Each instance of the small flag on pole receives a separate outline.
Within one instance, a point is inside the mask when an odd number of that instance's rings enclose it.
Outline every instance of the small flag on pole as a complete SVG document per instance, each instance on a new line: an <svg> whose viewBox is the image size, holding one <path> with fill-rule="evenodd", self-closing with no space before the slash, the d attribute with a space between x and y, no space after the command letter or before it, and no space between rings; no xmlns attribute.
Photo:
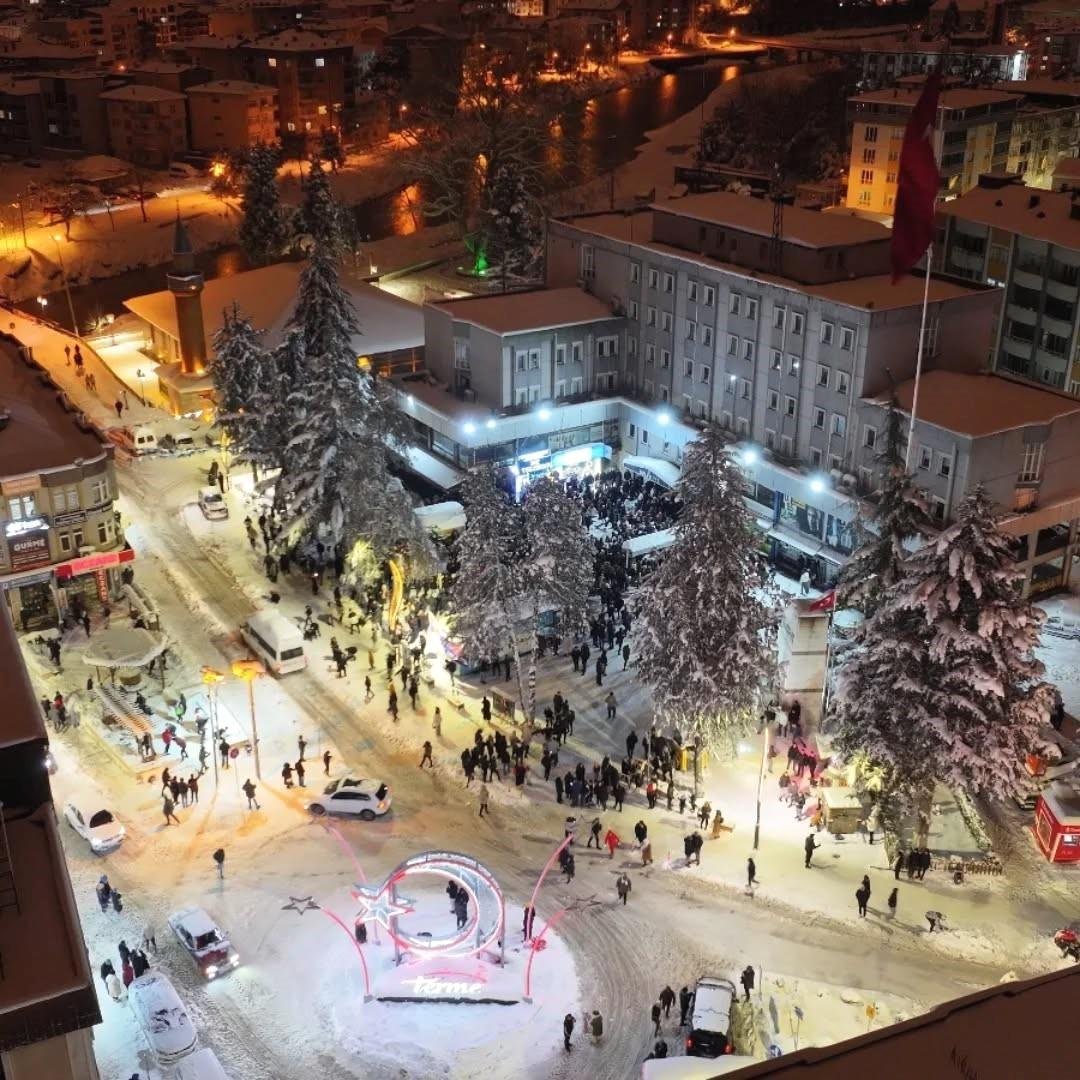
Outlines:
<svg viewBox="0 0 1080 1080"><path fill-rule="evenodd" d="M906 126L901 149L898 184L891 244L891 258L894 284L911 270L927 251L934 236L934 204L939 189L940 177L933 144L933 136L940 92L941 78L939 69L934 69L927 79Z"/></svg>

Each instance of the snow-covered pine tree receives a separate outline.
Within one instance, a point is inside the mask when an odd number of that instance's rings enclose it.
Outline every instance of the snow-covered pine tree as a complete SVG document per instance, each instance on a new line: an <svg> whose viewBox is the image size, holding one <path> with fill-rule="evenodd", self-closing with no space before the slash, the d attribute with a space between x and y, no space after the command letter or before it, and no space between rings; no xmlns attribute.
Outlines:
<svg viewBox="0 0 1080 1080"><path fill-rule="evenodd" d="M330 185L328 172L324 169L322 159L316 154L311 159L303 187L304 198L296 218L296 224L299 231L298 240L309 252L321 248L328 250L336 257L340 254L343 234L342 209L335 200Z"/></svg>
<svg viewBox="0 0 1080 1080"><path fill-rule="evenodd" d="M239 231L239 241L250 263L256 266L265 265L282 255L288 241L289 231L285 214L280 203L277 179L279 155L276 149L259 143L249 151L244 169L242 206L243 216Z"/></svg>
<svg viewBox="0 0 1080 1080"><path fill-rule="evenodd" d="M240 313L236 304L226 312L222 327L214 334L212 355L208 366L214 385L218 409L218 424L225 432L237 457L247 457L259 421L256 400L259 384L266 374L266 353L259 343L257 334L248 319Z"/></svg>
<svg viewBox="0 0 1080 1080"><path fill-rule="evenodd" d="M302 333L297 327L290 327L276 348L265 351L263 371L257 384L253 400L254 419L247 452L249 458L263 473L279 471L278 485L282 484L288 457L288 447L292 434L292 414L289 402L291 393L301 385L305 366Z"/></svg>
<svg viewBox="0 0 1080 1080"><path fill-rule="evenodd" d="M319 145L319 156L330 164L332 171L336 171L346 163L346 154L338 130L333 127L326 127L321 130Z"/></svg>
<svg viewBox="0 0 1080 1080"><path fill-rule="evenodd" d="M743 500L744 478L727 451L720 427L711 424L685 451L678 493L683 504L672 545L658 568L645 580L638 602L637 646L640 675L653 692L657 713L686 731L700 736L704 745L716 751L730 751L739 736L757 723L761 698L774 690L776 658L775 650L779 608L768 570L759 554L757 533Z"/></svg>
<svg viewBox="0 0 1080 1080"><path fill-rule="evenodd" d="M842 570L837 588L837 608L854 608L868 618L875 611L882 592L897 580L901 565L908 553L905 542L926 537L933 529L925 495L914 483L905 466L905 438L902 418L894 397L889 404L886 416L884 444L880 453L881 483L872 517L872 528L860 522L858 526L860 545Z"/></svg>
<svg viewBox="0 0 1080 1080"><path fill-rule="evenodd" d="M486 252L489 263L497 268L504 291L512 284L537 280L540 275L543 252L543 209L538 198L529 191L524 173L510 166L502 166L490 177L485 192L485 212Z"/></svg>
<svg viewBox="0 0 1080 1080"><path fill-rule="evenodd" d="M1021 595L1021 577L1015 562L1013 540L999 530L991 500L980 486L961 503L954 522L903 562L899 579L883 592L879 606L866 625L857 650L842 670L838 743L847 752L861 751L885 768L890 786L924 809L934 780L963 789L969 794L1000 798L1024 789L1027 781L1023 758L1040 743L1039 728L1046 723L1053 703L1053 689L1043 681L1044 667L1034 656L1043 614Z"/></svg>

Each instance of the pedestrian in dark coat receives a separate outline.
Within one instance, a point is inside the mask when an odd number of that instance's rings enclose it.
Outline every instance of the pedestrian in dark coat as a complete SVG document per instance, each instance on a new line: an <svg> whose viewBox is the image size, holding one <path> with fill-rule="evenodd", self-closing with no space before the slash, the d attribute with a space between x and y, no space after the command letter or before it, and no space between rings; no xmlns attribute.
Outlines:
<svg viewBox="0 0 1080 1080"><path fill-rule="evenodd" d="M752 965L747 965L741 974L740 979L741 984L744 990L745 998L747 1002L750 1000L750 994L755 984L755 972Z"/></svg>
<svg viewBox="0 0 1080 1080"><path fill-rule="evenodd" d="M680 1013L680 1026L685 1026L690 1008L692 999L692 994L688 987L685 986L680 989L679 995Z"/></svg>
<svg viewBox="0 0 1080 1080"><path fill-rule="evenodd" d="M747 883L749 889L757 882L756 875L756 865L753 857L748 857L747 864Z"/></svg>
<svg viewBox="0 0 1080 1080"><path fill-rule="evenodd" d="M295 762L294 769L299 787L305 787L305 769L302 758Z"/></svg>
<svg viewBox="0 0 1080 1080"><path fill-rule="evenodd" d="M815 850L819 847L813 833L810 833L804 842L804 846L805 860L804 864L806 868L810 868L813 854Z"/></svg>
<svg viewBox="0 0 1080 1080"><path fill-rule="evenodd" d="M564 1042L564 1047L566 1051L571 1051L571 1038L575 1024L575 1019L572 1014L567 1013L564 1018L563 1024Z"/></svg>
<svg viewBox="0 0 1080 1080"><path fill-rule="evenodd" d="M891 891L887 899L887 904L890 919L895 918L898 899L898 888L894 887Z"/></svg>
<svg viewBox="0 0 1080 1080"><path fill-rule="evenodd" d="M859 917L866 917L867 906L869 897L869 892L865 885L860 887L855 894L857 900Z"/></svg>
<svg viewBox="0 0 1080 1080"><path fill-rule="evenodd" d="M659 996L659 1003L663 1008L663 1012L665 1019L669 1017L671 1009L676 999L676 996L670 985L665 985Z"/></svg>
<svg viewBox="0 0 1080 1080"><path fill-rule="evenodd" d="M899 880L901 872L904 868L905 864L905 857L903 851L900 851L897 855L894 865L894 874L895 880Z"/></svg>
<svg viewBox="0 0 1080 1080"><path fill-rule="evenodd" d="M107 959L100 965L100 976L104 984L109 975L115 975L115 969L111 959Z"/></svg>
<svg viewBox="0 0 1080 1080"><path fill-rule="evenodd" d="M652 1007L651 1012L651 1017L654 1024L654 1036L659 1036L661 1029L661 1019L662 1007L658 1000Z"/></svg>

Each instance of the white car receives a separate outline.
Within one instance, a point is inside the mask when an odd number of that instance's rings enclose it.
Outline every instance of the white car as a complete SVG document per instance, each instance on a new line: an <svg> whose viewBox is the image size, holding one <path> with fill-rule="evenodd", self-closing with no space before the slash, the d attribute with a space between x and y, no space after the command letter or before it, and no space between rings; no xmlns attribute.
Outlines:
<svg viewBox="0 0 1080 1080"><path fill-rule="evenodd" d="M101 809L86 817L74 803L69 802L65 805L64 814L70 826L89 843L92 851L98 855L114 850L120 846L126 834L126 828L116 820L111 812L105 809Z"/></svg>
<svg viewBox="0 0 1080 1080"><path fill-rule="evenodd" d="M390 809L392 799L389 786L379 781L355 778L342 778L327 785L322 795L307 804L307 810L318 817L328 813L356 816L368 821L383 815Z"/></svg>
<svg viewBox="0 0 1080 1080"><path fill-rule="evenodd" d="M225 934L202 907L190 907L175 912L168 917L168 923L183 947L205 978L211 980L236 968L241 960Z"/></svg>
<svg viewBox="0 0 1080 1080"><path fill-rule="evenodd" d="M198 499L198 506L207 520L220 520L229 518L229 512L227 504L221 492L215 487L204 487L199 490Z"/></svg>
<svg viewBox="0 0 1080 1080"><path fill-rule="evenodd" d="M134 1013L159 1063L163 1065L172 1064L193 1051L197 1044L197 1034L185 1007L167 977L160 972L151 971L134 980L129 987L129 999Z"/></svg>

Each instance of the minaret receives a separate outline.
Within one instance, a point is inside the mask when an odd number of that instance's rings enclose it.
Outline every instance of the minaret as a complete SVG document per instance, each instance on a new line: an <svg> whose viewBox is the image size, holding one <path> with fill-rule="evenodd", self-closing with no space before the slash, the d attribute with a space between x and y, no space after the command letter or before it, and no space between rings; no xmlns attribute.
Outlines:
<svg viewBox="0 0 1080 1080"><path fill-rule="evenodd" d="M206 345L201 296L204 285L204 276L196 269L194 252L187 231L177 211L171 269L167 276L167 284L175 299L182 373L191 376L203 375L206 365Z"/></svg>

